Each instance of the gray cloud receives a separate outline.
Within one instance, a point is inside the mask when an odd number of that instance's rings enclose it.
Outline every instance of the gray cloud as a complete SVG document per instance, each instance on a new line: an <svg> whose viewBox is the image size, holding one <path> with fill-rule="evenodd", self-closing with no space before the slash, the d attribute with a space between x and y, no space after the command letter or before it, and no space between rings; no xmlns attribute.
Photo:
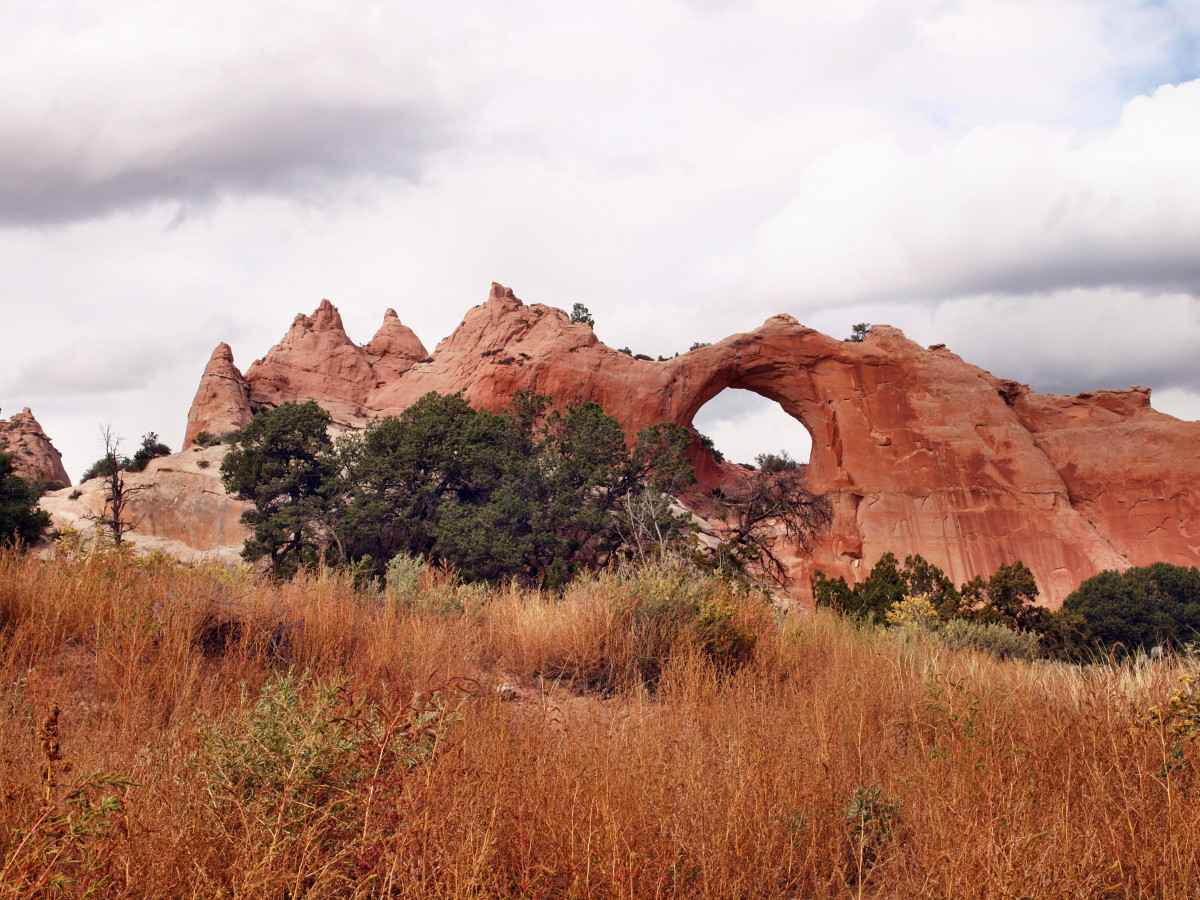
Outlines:
<svg viewBox="0 0 1200 900"><path fill-rule="evenodd" d="M451 129L445 116L408 103L376 106L291 105L247 112L155 153L135 153L102 176L93 176L77 160L38 156L38 136L8 137L0 151L0 223L15 225L48 225L92 218L158 201L187 205L210 202L224 195L271 193L295 196L318 193L332 180L355 176L381 176L417 180L430 155L451 143Z"/></svg>
<svg viewBox="0 0 1200 900"><path fill-rule="evenodd" d="M1200 339L1200 301L1183 294L1141 294L1131 290L1107 289L1066 291L1029 298L974 297L946 303L931 312L917 308L878 307L865 314L871 319L900 325L911 338L923 344L943 342L967 361L987 369L999 377L1026 382L1039 392L1073 394L1089 390L1118 389L1137 384L1160 390L1175 389L1200 393L1200 372L1194 348Z"/></svg>
<svg viewBox="0 0 1200 900"><path fill-rule="evenodd" d="M1038 391L1045 393L1075 394L1091 390L1118 389L1133 385L1150 386L1157 390L1179 388L1200 391L1200 375L1193 358L1181 353L1173 353L1167 356L1153 356L1149 358L1122 358L1110 359L1081 371L1081 359L1073 353L1065 358L1043 357L1022 362L1022 379L1031 382Z"/></svg>
<svg viewBox="0 0 1200 900"><path fill-rule="evenodd" d="M17 372L7 390L10 396L34 398L59 394L82 395L106 394L142 389L159 374L179 364L179 347L160 340L154 341L147 338L127 341L115 336L100 343L77 343L37 357L24 363Z"/></svg>
<svg viewBox="0 0 1200 900"><path fill-rule="evenodd" d="M1125 248L1098 243L1042 260L1013 260L1011 265L985 269L977 272L967 273L943 285L931 299L939 300L976 294L986 291L1014 295L1026 295L1072 288L1126 288L1152 291L1179 292L1200 296L1200 256L1184 247L1168 246L1145 248Z"/></svg>

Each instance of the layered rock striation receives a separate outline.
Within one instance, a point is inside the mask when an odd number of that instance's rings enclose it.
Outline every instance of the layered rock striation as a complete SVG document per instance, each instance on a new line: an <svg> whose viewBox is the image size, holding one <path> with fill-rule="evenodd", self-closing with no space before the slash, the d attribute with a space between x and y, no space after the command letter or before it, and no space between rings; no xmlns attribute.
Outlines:
<svg viewBox="0 0 1200 900"><path fill-rule="evenodd" d="M813 435L808 486L832 497L835 524L810 557L793 560L794 583L803 595L813 568L860 581L884 552L923 555L960 583L1019 559L1032 568L1047 602L1056 606L1080 581L1102 570L1163 560L1194 565L1200 554L1200 426L1153 411L1144 387L1063 397L1037 394L1026 386L997 378L942 347L924 349L893 328L876 325L862 343L836 341L781 314L754 330L661 362L634 359L599 342L590 328L552 307L524 304L507 288L494 284L488 301L470 310L457 330L430 355L390 309L377 336L362 348L347 337L336 309L324 300L311 317L297 316L283 341L241 375L226 344L219 345L205 371L188 419L187 443L203 430L218 435L238 429L256 411L290 400L316 400L343 427L358 427L373 416L399 413L428 391L461 392L474 406L502 410L518 388L547 394L559 405L596 401L621 421L628 433L661 420L688 426L703 405L728 387L750 390L775 401ZM692 450L702 488L710 489L738 475L738 468L718 462L696 441Z"/></svg>
<svg viewBox="0 0 1200 900"><path fill-rule="evenodd" d="M62 463L62 457L33 415L27 407L7 420L0 419L0 450L12 453L14 468L18 475L40 482L60 482L65 485L70 485L71 481Z"/></svg>

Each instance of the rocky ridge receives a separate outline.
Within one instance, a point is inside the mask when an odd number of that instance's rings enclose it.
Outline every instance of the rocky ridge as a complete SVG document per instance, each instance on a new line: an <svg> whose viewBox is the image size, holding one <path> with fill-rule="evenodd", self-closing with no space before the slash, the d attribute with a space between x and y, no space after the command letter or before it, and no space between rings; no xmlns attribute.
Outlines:
<svg viewBox="0 0 1200 900"><path fill-rule="evenodd" d="M31 412L30 408L27 407L7 420L0 419L0 449L12 453L15 472L23 477L42 482L60 482L65 485L70 485L71 481L62 463L62 457Z"/></svg>
<svg viewBox="0 0 1200 900"><path fill-rule="evenodd" d="M1161 561L1194 564L1200 552L1200 423L1183 422L1152 410L1146 388L1065 396L1042 395L969 364L942 346L924 349L890 326L876 326L861 344L835 340L781 314L756 329L662 362L635 359L602 344L586 324L571 323L564 311L538 304L525 305L507 288L495 284L487 301L469 311L460 326L430 354L390 309L377 336L362 347L349 340L334 306L324 300L312 316L297 316L284 339L242 375L227 345L219 345L206 367L188 418L187 445L203 430L218 436L238 429L257 411L290 400L313 399L329 410L339 428L358 427L374 416L398 413L428 391L461 392L475 406L503 410L517 388L549 394L558 405L594 401L619 418L628 432L665 419L688 427L702 406L726 388L745 388L773 400L805 426L814 439L808 476L811 489L829 493L835 509L834 526L810 556L791 561L796 591L803 597L813 568L860 581L883 553L920 553L960 583L1020 558L1033 570L1046 600L1055 607L1080 581L1103 570ZM743 470L716 460L697 440L691 449L702 489L712 489ZM217 549L217 534L188 536L163 517L158 534L198 549Z"/></svg>

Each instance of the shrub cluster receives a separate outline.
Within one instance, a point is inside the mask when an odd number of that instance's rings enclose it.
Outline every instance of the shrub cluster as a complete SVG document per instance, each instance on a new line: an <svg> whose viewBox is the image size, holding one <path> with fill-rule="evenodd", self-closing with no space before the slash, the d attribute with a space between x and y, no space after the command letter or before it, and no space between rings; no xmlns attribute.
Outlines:
<svg viewBox="0 0 1200 900"><path fill-rule="evenodd" d="M813 577L812 586L816 603L870 623L901 625L920 620L956 647L973 646L1003 658L1012 657L1029 658L1040 653L1064 659L1078 659L1090 652L1093 646L1085 619L1069 609L1052 612L1035 604L1039 591L1031 571L1020 561L1002 566L986 580L979 576L957 589L942 570L919 555L909 555L902 566L891 552L884 554L864 581L850 587L842 576L832 580L818 570Z"/></svg>
<svg viewBox="0 0 1200 900"><path fill-rule="evenodd" d="M1195 567L1183 567L1161 562L1145 567L1134 567L1123 572L1105 571L1085 581L1063 603L1063 613L1077 617L1085 624L1089 638L1096 646L1121 655L1138 651L1149 652L1153 647L1181 649L1188 643L1200 640L1200 571Z"/></svg>
<svg viewBox="0 0 1200 900"><path fill-rule="evenodd" d="M170 447L161 442L155 432L147 432L142 439L142 443L131 458L120 453L117 445L118 441L114 440L111 449L105 455L89 466L82 476L81 481L86 481L99 477L111 477L115 471L142 472L153 459L171 454Z"/></svg>

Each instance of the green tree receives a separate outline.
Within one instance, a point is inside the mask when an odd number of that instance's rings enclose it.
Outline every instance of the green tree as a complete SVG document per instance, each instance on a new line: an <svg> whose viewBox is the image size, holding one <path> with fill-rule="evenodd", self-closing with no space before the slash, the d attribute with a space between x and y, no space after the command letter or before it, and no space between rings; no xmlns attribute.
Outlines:
<svg viewBox="0 0 1200 900"><path fill-rule="evenodd" d="M135 472L143 472L153 459L169 455L171 451L170 447L161 442L158 435L152 431L143 435L141 445L124 467L126 471Z"/></svg>
<svg viewBox="0 0 1200 900"><path fill-rule="evenodd" d="M355 459L347 468L355 485L347 522L354 536L346 540L351 558L369 552L382 561L401 551L454 565L466 579L493 579L517 576L531 583L556 585L577 569L603 566L623 543L620 517L615 514L630 495L643 488L659 491L676 491L693 477L686 456L688 433L677 426L661 425L642 430L631 453L618 422L595 404L587 403L544 415L548 398L521 392L505 415L473 410L461 396L426 395L397 418L374 421L359 440ZM654 517L665 538L677 532L680 524L668 510Z"/></svg>
<svg viewBox="0 0 1200 900"><path fill-rule="evenodd" d="M843 338L844 342L862 342L870 331L871 325L868 323L856 323L852 328L850 336Z"/></svg>
<svg viewBox="0 0 1200 900"><path fill-rule="evenodd" d="M253 507L242 514L242 521L254 530L245 544L242 556L252 562L267 556L272 571L284 577L293 574L299 566L317 562L323 551L336 542L330 523L333 513L331 494L335 493L337 468L331 440L326 432L332 418L312 400L304 403L284 403L274 410L259 412L235 437L220 469L226 490L240 499L253 502Z"/></svg>
<svg viewBox="0 0 1200 900"><path fill-rule="evenodd" d="M772 474L797 469L800 464L785 450L781 450L779 454L771 453L758 454L755 459L758 469L767 474Z"/></svg>
<svg viewBox="0 0 1200 900"><path fill-rule="evenodd" d="M925 595L937 611L940 620L946 621L959 615L961 608L961 595L949 577L938 567L918 554L906 556L902 573L906 583L908 596Z"/></svg>
<svg viewBox="0 0 1200 900"><path fill-rule="evenodd" d="M1135 567L1122 572L1106 571L1086 580L1064 602L1061 612L1081 617L1094 644L1106 650L1113 649L1120 653L1166 644L1179 648L1188 642L1200 640L1200 571L1195 567L1183 567L1161 562L1145 567Z"/></svg>
<svg viewBox="0 0 1200 900"><path fill-rule="evenodd" d="M1022 561L1001 566L986 582L978 576L961 588L962 606L958 616L988 623L1002 624L1020 631L1040 631L1047 626L1049 611L1036 605L1039 590L1032 573Z"/></svg>
<svg viewBox="0 0 1200 900"><path fill-rule="evenodd" d="M445 396L430 392L398 416L373 420L362 434L347 437L340 445L343 484L347 485L347 509L343 529L346 555L354 560L369 556L384 563L399 551L453 563L469 578L498 577L515 569L527 542L528 498L518 485L532 452L531 433L541 401L524 394L516 398L517 406L509 416L473 410L460 394Z"/></svg>
<svg viewBox="0 0 1200 900"><path fill-rule="evenodd" d="M888 610L908 593L908 584L893 553L887 552L878 560L865 580L849 588L843 578L829 580L819 570L814 576L814 595L818 605L828 605L843 613L872 622L883 622Z"/></svg>
<svg viewBox="0 0 1200 900"><path fill-rule="evenodd" d="M39 490L35 483L16 474L12 454L0 450L0 546L24 545L36 542L50 525L49 515L38 507Z"/></svg>
<svg viewBox="0 0 1200 900"><path fill-rule="evenodd" d="M594 319L591 315L587 307L582 303L576 302L573 306L570 316L570 322L578 324L579 323L585 324L594 329Z"/></svg>
<svg viewBox="0 0 1200 900"><path fill-rule="evenodd" d="M227 489L256 505L244 518L256 530L243 551L248 560L270 555L274 569L285 576L301 565L334 558L378 573L399 552L454 566L465 579L498 579L516 576L529 583L555 585L579 569L603 566L628 541L622 528L624 504L633 494L676 492L693 478L686 454L691 435L679 426L662 424L642 430L631 449L618 422L593 403L546 413L549 399L520 391L504 414L473 409L461 395L427 394L397 416L372 420L363 432L345 435L334 444L325 436L329 416L313 404L285 404L273 412L259 414L238 436L222 467ZM683 529L683 521L664 503L656 503L649 525L661 540L670 540Z"/></svg>
<svg viewBox="0 0 1200 900"><path fill-rule="evenodd" d="M884 621L889 610L906 596L926 595L943 620L954 617L960 610L960 597L949 578L936 566L919 555L908 555L902 567L893 553L887 551L879 560L865 579L851 589L843 578L829 579L820 570L814 574L813 589L816 603L865 620L880 623Z"/></svg>

